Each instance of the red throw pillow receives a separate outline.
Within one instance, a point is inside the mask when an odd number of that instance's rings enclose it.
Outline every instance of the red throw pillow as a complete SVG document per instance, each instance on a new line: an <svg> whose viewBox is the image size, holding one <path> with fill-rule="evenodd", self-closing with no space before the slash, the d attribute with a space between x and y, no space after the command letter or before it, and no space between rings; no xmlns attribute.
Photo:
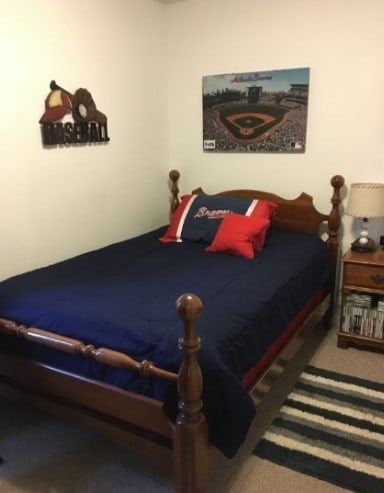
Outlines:
<svg viewBox="0 0 384 493"><path fill-rule="evenodd" d="M246 216L230 213L224 217L213 241L205 250L209 252L225 252L251 259L254 258L255 249L254 245L256 244L257 250L261 250L264 244L265 236L270 224L270 220L263 217L253 216Z"/></svg>
<svg viewBox="0 0 384 493"><path fill-rule="evenodd" d="M251 217L258 217L267 218L271 221L273 216L275 213L278 206L277 204L269 201L258 200L256 206L252 212ZM255 251L260 251L264 246L265 241L267 232L270 225L264 229L252 239L253 247Z"/></svg>

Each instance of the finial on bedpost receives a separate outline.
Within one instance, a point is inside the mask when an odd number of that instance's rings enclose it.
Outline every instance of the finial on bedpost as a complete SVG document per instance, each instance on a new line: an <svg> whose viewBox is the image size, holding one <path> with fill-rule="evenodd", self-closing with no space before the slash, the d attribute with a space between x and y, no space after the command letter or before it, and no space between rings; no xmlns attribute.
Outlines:
<svg viewBox="0 0 384 493"><path fill-rule="evenodd" d="M180 174L178 170L171 170L169 173L169 177L172 183L171 188L172 197L170 207L171 216L174 213L179 204L179 200L178 195L179 191L178 186L178 181L180 177Z"/></svg>
<svg viewBox="0 0 384 493"><path fill-rule="evenodd" d="M196 357L196 353L200 348L200 340L196 332L195 323L201 313L202 307L202 302L197 296L188 293L179 297L176 303L178 316L184 323L184 334L179 340L179 347L184 351L184 358L178 376L179 413L177 417L174 432L174 463L175 483L177 491L181 493L202 493L206 489L208 478L209 452L207 428L205 418L201 411L202 407L201 397L203 385L201 370Z"/></svg>

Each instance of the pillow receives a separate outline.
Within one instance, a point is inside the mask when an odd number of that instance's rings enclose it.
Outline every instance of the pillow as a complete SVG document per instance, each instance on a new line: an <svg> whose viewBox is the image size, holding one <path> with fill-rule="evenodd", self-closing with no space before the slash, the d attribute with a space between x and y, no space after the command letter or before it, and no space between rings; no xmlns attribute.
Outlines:
<svg viewBox="0 0 384 493"><path fill-rule="evenodd" d="M270 224L266 228L261 231L252 238L252 242L253 248L255 252L260 251L262 250L265 244L267 232L268 232Z"/></svg>
<svg viewBox="0 0 384 493"><path fill-rule="evenodd" d="M180 242L184 240L199 241L210 243L212 242L224 217L229 213L233 213L248 216L258 216L270 219L277 208L277 204L267 201L252 199L243 199L228 197L210 196L191 194L183 196L180 204L173 215L169 226L164 236L159 239L163 242Z"/></svg>
<svg viewBox="0 0 384 493"><path fill-rule="evenodd" d="M270 220L262 217L252 216L249 217L230 213L225 216L211 245L205 249L209 252L225 252L251 259L253 259L255 250L254 246L256 238L259 251L262 247L265 239L265 235L270 225Z"/></svg>

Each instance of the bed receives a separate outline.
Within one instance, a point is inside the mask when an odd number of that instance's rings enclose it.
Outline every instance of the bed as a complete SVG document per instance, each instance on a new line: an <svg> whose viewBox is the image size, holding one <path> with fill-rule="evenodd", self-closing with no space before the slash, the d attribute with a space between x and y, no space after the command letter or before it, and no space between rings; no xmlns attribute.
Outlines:
<svg viewBox="0 0 384 493"><path fill-rule="evenodd" d="M209 472L209 450L213 445L228 457L234 456L244 440L255 413L255 401L261 398L313 328L321 322L328 324L333 312L337 261L339 253L340 191L345 181L339 174L332 178L331 210L327 215L316 211L311 196L304 193L291 201L272 193L248 189L234 190L208 195L200 188L179 198L179 171L169 172L171 195L171 223L136 237L4 280L0 284L0 392L3 397L23 400L66 418L74 419L134 448L167 468L171 464L175 490L184 493L202 493L206 490Z"/></svg>

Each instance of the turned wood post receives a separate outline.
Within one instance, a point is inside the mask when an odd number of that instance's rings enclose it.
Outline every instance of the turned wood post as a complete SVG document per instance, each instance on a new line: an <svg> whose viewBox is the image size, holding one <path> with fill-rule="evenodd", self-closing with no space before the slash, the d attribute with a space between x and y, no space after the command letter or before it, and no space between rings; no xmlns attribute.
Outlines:
<svg viewBox="0 0 384 493"><path fill-rule="evenodd" d="M336 175L331 178L331 184L333 188L333 194L331 199L332 207L329 217L328 224L328 234L327 245L331 254L333 263L332 268L332 276L331 280L333 288L331 295L331 309L330 316L332 313L334 305L337 300L336 294L338 290L338 271L340 248L339 232L341 223L340 205L341 201L340 194L340 190L344 184L344 177L340 175Z"/></svg>
<svg viewBox="0 0 384 493"><path fill-rule="evenodd" d="M340 175L334 175L331 180L331 184L333 188L333 194L331 199L332 207L329 217L328 224L328 235L329 237L327 241L329 247L336 264L338 258L339 250L339 231L341 223L341 216L340 212L339 207L341 201L340 194L340 190L344 184L344 178Z"/></svg>
<svg viewBox="0 0 384 493"><path fill-rule="evenodd" d="M196 335L195 322L201 313L202 305L201 300L193 294L185 294L177 299L177 310L179 318L183 319L184 333L179 342L179 347L184 351L184 358L178 376L179 413L177 417L174 429L174 477L176 489L179 493L203 493L206 489L208 480L209 460L209 450L207 426L204 416L201 411L202 407L201 397L203 384L201 370L196 357L196 353L200 347L200 340Z"/></svg>
<svg viewBox="0 0 384 493"><path fill-rule="evenodd" d="M172 195L170 207L170 211L171 215L174 213L180 203L179 200L178 193L179 195L178 183L178 179L179 181L180 174L178 170L171 170L169 173L169 177L171 181L171 193Z"/></svg>

